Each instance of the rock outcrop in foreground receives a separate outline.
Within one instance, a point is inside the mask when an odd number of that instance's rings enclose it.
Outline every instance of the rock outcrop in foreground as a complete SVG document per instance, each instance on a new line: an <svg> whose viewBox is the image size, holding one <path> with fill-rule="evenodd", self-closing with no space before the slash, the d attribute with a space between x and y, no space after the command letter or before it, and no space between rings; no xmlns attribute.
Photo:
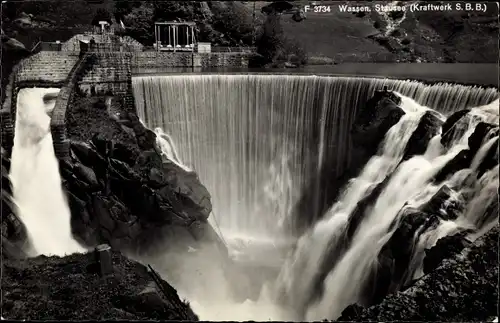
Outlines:
<svg viewBox="0 0 500 323"><path fill-rule="evenodd" d="M196 173L187 171L164 156L156 143L156 134L143 126L135 114L129 114L127 119L122 120L122 127L135 135L137 146L109 140L97 133L89 142L71 141L71 157L60 162L63 185L67 192L72 215L72 226L75 236L87 246L94 246L101 243L108 243L115 249L143 253L148 251L162 243L162 251L179 248L187 250L188 245L194 246L201 243L218 244L223 247L208 221L211 210L210 194L200 182Z"/></svg>
<svg viewBox="0 0 500 323"><path fill-rule="evenodd" d="M453 321L457 322L476 321L485 321L497 315L498 291L498 247L499 227L497 226L484 236L476 241L471 247L464 250L456 256L446 260L434 271L423 277L407 290L387 296L380 304L365 309L356 305L352 305L345 310L338 321L375 321L379 322L402 321Z"/></svg>
<svg viewBox="0 0 500 323"><path fill-rule="evenodd" d="M166 281L161 281L162 289L167 291L167 297L163 296L156 286L146 267L129 260L117 252L112 252L113 272L103 277L97 273L93 253L72 255L61 258L43 256L22 260L2 260L2 315L4 319L25 320L179 320L198 321L198 319L187 303L181 301L175 290Z"/></svg>

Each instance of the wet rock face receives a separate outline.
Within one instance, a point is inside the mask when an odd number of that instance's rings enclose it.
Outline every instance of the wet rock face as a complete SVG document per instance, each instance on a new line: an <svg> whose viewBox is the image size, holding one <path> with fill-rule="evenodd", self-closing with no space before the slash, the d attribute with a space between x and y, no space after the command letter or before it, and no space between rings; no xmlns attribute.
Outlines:
<svg viewBox="0 0 500 323"><path fill-rule="evenodd" d="M164 294L157 287L146 267L128 259L116 252L111 252L112 272L101 278L97 272L93 253L79 254L63 257L49 257L41 256L20 261L16 260L2 260L2 316L7 319L48 320L78 320L83 317L93 320L156 320L197 321L198 318L187 304L180 299L174 288L164 281L160 280Z"/></svg>
<svg viewBox="0 0 500 323"><path fill-rule="evenodd" d="M408 275L412 275L408 271L414 250L414 237L418 230L420 234L436 226L439 222L439 218L434 215L422 211L418 209L409 208L401 211L398 216L399 220L394 222L392 226L397 225L397 228L392 236L382 249L378 257L378 264L371 273L365 292L365 303L370 305L378 303L383 300L386 295L394 292L402 287Z"/></svg>
<svg viewBox="0 0 500 323"><path fill-rule="evenodd" d="M435 182L442 182L453 174L461 170L469 167L472 161L471 153L469 149L465 149L461 151L451 160L438 172L434 178Z"/></svg>
<svg viewBox="0 0 500 323"><path fill-rule="evenodd" d="M489 139L495 136L498 136L498 126L484 122L480 122L476 127L473 133L468 139L468 144L471 151L472 155L475 155L479 150L482 145Z"/></svg>
<svg viewBox="0 0 500 323"><path fill-rule="evenodd" d="M454 220L464 211L465 202L461 196L456 192L446 185L443 185L434 195L430 200L421 207L421 210L424 212L437 214L441 218L444 220Z"/></svg>
<svg viewBox="0 0 500 323"><path fill-rule="evenodd" d="M361 111L352 127L352 137L348 140L352 140L353 144L350 168L346 169L343 174L338 174L326 159L317 176L312 179L292 211L287 225L292 233L298 236L324 215L326 211L330 208L349 179L356 177L361 169L376 152L387 131L401 119L405 112L399 107L402 98L391 92L387 91L376 91L373 97L367 101L366 105Z"/></svg>
<svg viewBox="0 0 500 323"><path fill-rule="evenodd" d="M173 163L163 159L157 151L155 134L144 128L135 117L130 117L128 126L133 128L141 148L129 147L122 143L116 143L96 134L89 143L71 141L71 158L60 162L61 173L72 213L72 229L77 238L86 245L93 246L99 243L108 243L115 248L122 250L145 251L161 241L167 240L165 248L181 249L187 248L188 244L213 243L222 245L208 222L208 217L211 211L211 200L209 192L200 182L195 174L184 170Z"/></svg>
<svg viewBox="0 0 500 323"><path fill-rule="evenodd" d="M443 122L440 117L436 112L432 111L427 111L420 120L419 124L416 129L411 136L405 149L403 160L407 160L414 156L423 154L426 150L429 143L432 138L438 134L441 129Z"/></svg>
<svg viewBox="0 0 500 323"><path fill-rule="evenodd" d="M499 164L499 140L498 137L496 141L487 152L483 160L479 166L478 169L478 178L479 178L494 167Z"/></svg>
<svg viewBox="0 0 500 323"><path fill-rule="evenodd" d="M352 129L353 141L355 145L367 151L371 155L375 154L387 131L395 124L396 124L405 113L399 106L401 103L401 98L389 91L377 91L371 99L367 102L366 107L362 109L355 122Z"/></svg>
<svg viewBox="0 0 500 323"><path fill-rule="evenodd" d="M8 258L13 259L25 258L27 256L26 252L29 248L29 243L26 229L23 223L19 219L14 212L14 206L11 199L12 195L12 187L8 176L10 168L10 159L2 148L1 163L1 184L0 201L1 223L2 259Z"/></svg>
<svg viewBox="0 0 500 323"><path fill-rule="evenodd" d="M392 225L397 227L392 236L382 249L378 257L378 265L371 274L365 293L365 304L375 304L380 302L389 294L406 287L413 274L410 264L414 252L416 234L420 235L437 227L441 220L454 220L463 210L464 202L459 195L447 186L443 185L428 202L416 209L412 208L402 209ZM438 246L432 249L426 256L428 268L435 267L443 260L455 254L458 250L462 250L466 245L458 246L455 240L445 238L444 242L439 241Z"/></svg>
<svg viewBox="0 0 500 323"><path fill-rule="evenodd" d="M445 148L449 148L453 140L453 139L461 137L466 131L471 117L468 113L471 111L467 109L465 110L461 110L454 113L449 117L447 119L444 123L442 127L442 134L441 143Z"/></svg>
<svg viewBox="0 0 500 323"><path fill-rule="evenodd" d="M470 246L472 244L465 238L468 232L461 232L454 235L444 237L438 240L435 246L425 251L425 256L423 266L424 274L428 274L437 268L441 264L443 260L448 259L460 253L464 249Z"/></svg>
<svg viewBox="0 0 500 323"><path fill-rule="evenodd" d="M483 122L480 122L476 127L472 135L468 139L468 144L471 151L471 156L475 156L478 152L482 145L486 144L489 140L499 135L499 126ZM497 140L486 153L478 168L478 179L486 172L491 169L498 164L498 137Z"/></svg>

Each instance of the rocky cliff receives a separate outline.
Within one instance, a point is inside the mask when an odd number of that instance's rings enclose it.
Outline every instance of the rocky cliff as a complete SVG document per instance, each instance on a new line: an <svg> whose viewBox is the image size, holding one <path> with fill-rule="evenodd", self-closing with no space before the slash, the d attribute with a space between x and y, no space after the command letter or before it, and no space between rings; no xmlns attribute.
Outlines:
<svg viewBox="0 0 500 323"><path fill-rule="evenodd" d="M137 141L136 145L122 143L107 139L97 133L89 142L71 141L71 157L61 162L61 173L72 213L72 226L76 237L84 244L90 246L106 242L117 249L143 253L161 243L162 249L187 248L187 244L217 244L223 251L224 247L207 221L212 208L209 193L199 180L195 173L186 171L166 158L156 144L156 134L142 125L136 115L131 113L122 122L123 127L132 131Z"/></svg>
<svg viewBox="0 0 500 323"><path fill-rule="evenodd" d="M160 282L161 286L157 285L146 267L129 259L114 251L112 255L113 272L104 276L99 275L93 253L73 255L61 258L43 256L22 260L2 259L2 295L1 306L3 318L17 320L80 320L84 319L103 320L179 320L198 321L197 317L186 303L181 300L173 288L165 281Z"/></svg>
<svg viewBox="0 0 500 323"><path fill-rule="evenodd" d="M469 247L454 256L447 259L434 271L423 277L407 290L386 297L380 304L365 309L356 305L348 307L338 321L375 321L379 322L398 321L453 321L457 322L472 321L485 321L498 315L497 309L498 295L498 238L499 230L497 225L496 227Z"/></svg>

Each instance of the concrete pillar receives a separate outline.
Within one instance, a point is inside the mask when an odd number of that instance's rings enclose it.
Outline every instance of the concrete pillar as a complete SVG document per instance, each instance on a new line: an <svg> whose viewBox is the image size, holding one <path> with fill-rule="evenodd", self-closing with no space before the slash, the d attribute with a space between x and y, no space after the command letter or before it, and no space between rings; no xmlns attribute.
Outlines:
<svg viewBox="0 0 500 323"><path fill-rule="evenodd" d="M112 259L111 252L111 248L109 245L105 244L100 244L102 245L98 245L95 249L95 255L98 272L100 276L105 276L112 273L113 271Z"/></svg>
<svg viewBox="0 0 500 323"><path fill-rule="evenodd" d="M193 52L192 59L192 67L202 67L202 58L200 54L194 53Z"/></svg>

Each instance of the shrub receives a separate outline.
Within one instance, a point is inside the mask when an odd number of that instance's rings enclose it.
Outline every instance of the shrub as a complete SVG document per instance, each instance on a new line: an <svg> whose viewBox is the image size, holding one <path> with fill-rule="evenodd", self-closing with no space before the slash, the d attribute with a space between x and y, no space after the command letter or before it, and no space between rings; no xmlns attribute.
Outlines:
<svg viewBox="0 0 500 323"><path fill-rule="evenodd" d="M411 42L412 41L408 38L404 38L401 42L402 45L409 45Z"/></svg>
<svg viewBox="0 0 500 323"><path fill-rule="evenodd" d="M397 29L392 30L390 34L390 36L395 37L400 37L402 34L401 30L399 28L395 28Z"/></svg>

